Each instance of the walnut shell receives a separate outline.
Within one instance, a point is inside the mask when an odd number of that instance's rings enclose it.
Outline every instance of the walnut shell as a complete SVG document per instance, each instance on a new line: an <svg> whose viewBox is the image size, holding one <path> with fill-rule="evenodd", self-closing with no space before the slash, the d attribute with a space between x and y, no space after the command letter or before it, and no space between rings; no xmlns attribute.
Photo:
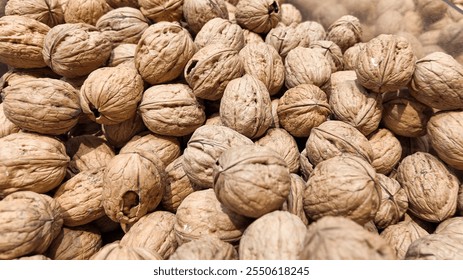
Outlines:
<svg viewBox="0 0 463 280"><path fill-rule="evenodd" d="M74 89L71 85L63 81L54 79L44 78L33 79L29 79L4 89L3 93L4 98L3 103L5 116L12 122L22 129L49 135L59 135L67 132L76 125L82 112L80 104L78 91Z"/></svg>
<svg viewBox="0 0 463 280"><path fill-rule="evenodd" d="M204 99L215 101L221 98L228 83L233 79L241 77L244 73L244 67L241 59L235 49L222 44L210 44L201 49L195 54L191 58L186 65L184 72L185 79L192 89L195 96Z"/></svg>
<svg viewBox="0 0 463 280"><path fill-rule="evenodd" d="M244 76L230 81L226 87L220 103L220 117L223 125L231 128L249 138L254 139L263 135L270 126L273 120L271 110L271 101L269 93L265 85L259 80L251 75L245 74Z"/></svg>
<svg viewBox="0 0 463 280"><path fill-rule="evenodd" d="M304 224L308 226L309 222L304 210L303 203L303 194L306 187L306 182L298 175L293 173L290 174L291 178L291 185L290 192L288 196L282 206L281 210L286 211L299 217Z"/></svg>
<svg viewBox="0 0 463 280"><path fill-rule="evenodd" d="M15 85L29 79L42 78L47 78L60 79L60 76L54 73L50 68L46 67L44 68L22 69L18 68L14 68L10 69L5 73L1 76L0 83L0 87L1 91L10 86ZM1 95L0 98L1 101Z"/></svg>
<svg viewBox="0 0 463 280"><path fill-rule="evenodd" d="M405 256L405 260L463 260L463 247L460 239L455 237L451 235L439 234L431 234L414 241L409 247Z"/></svg>
<svg viewBox="0 0 463 280"><path fill-rule="evenodd" d="M380 235L394 250L397 256L397 258L401 260L405 258L406 253L411 243L420 238L430 234L415 222L411 220L406 220L389 226L382 231Z"/></svg>
<svg viewBox="0 0 463 280"><path fill-rule="evenodd" d="M192 90L188 85L182 84L164 84L162 85L152 86L145 91L138 109L140 113L144 123L149 130L160 135L173 136L179 137L188 135L192 133L200 126L204 123L206 118L205 114L204 107L196 98Z"/></svg>
<svg viewBox="0 0 463 280"><path fill-rule="evenodd" d="M327 58L331 66L331 70L333 73L337 71L342 71L344 67L343 64L344 63L343 59L343 55L341 50L339 46L334 43L334 42L326 40L318 40L320 41L315 41L310 43L309 48L317 50Z"/></svg>
<svg viewBox="0 0 463 280"><path fill-rule="evenodd" d="M463 109L463 93L461 89L463 82L463 66L459 63L450 55L440 52L434 52L424 57L416 62L416 67L410 84L412 89L411 94L419 101L430 107L443 110Z"/></svg>
<svg viewBox="0 0 463 280"><path fill-rule="evenodd" d="M322 161L343 154L348 154L358 156L370 163L372 162L373 154L371 145L366 137L351 125L337 120L332 120L322 123L317 127L313 128L306 143L307 155L311 162L316 165Z"/></svg>
<svg viewBox="0 0 463 280"><path fill-rule="evenodd" d="M351 219L362 225L366 223L374 218L379 208L381 199L381 192L376 173L369 163L360 157L349 155L344 155L331 158L320 163L315 167L308 180L303 196L305 212L310 219L317 220L325 216L343 216Z"/></svg>
<svg viewBox="0 0 463 280"><path fill-rule="evenodd" d="M297 260L303 245L307 230L305 225L296 215L283 211L274 211L259 218L249 225L243 234L239 246L239 258L242 260Z"/></svg>
<svg viewBox="0 0 463 280"><path fill-rule="evenodd" d="M44 43L46 36L50 29L48 26L36 20L23 16L11 15L13 16L4 16L0 18L0 62L16 68L39 68L44 67L47 65L42 54L44 47Z"/></svg>
<svg viewBox="0 0 463 280"><path fill-rule="evenodd" d="M90 260L162 260L162 257L156 252L146 248L123 246L119 244L119 241L115 241L115 242L107 244L91 257Z"/></svg>
<svg viewBox="0 0 463 280"><path fill-rule="evenodd" d="M93 170L83 171L78 174L67 181L58 188L54 195L54 198L61 208L64 225L71 227L87 224L104 216L105 212L103 206L103 199L102 195L103 189L103 181L104 169L91 169Z"/></svg>
<svg viewBox="0 0 463 280"><path fill-rule="evenodd" d="M300 11L297 7L292 4L288 3L285 3L280 5L281 11L281 18L280 22L288 26L291 25L298 24L302 22L302 15Z"/></svg>
<svg viewBox="0 0 463 280"><path fill-rule="evenodd" d="M45 62L52 70L58 74L68 78L73 78L86 75L101 66L106 62L110 55L112 47L110 41L103 33L99 32L97 28L87 24L79 23L68 23L55 26L46 34L43 44L43 58ZM72 1L73 4L78 1Z"/></svg>
<svg viewBox="0 0 463 280"><path fill-rule="evenodd" d="M113 67L121 65L133 67L135 67L135 54L137 45L135 44L128 44L122 43L112 49L110 56L107 62L108 67Z"/></svg>
<svg viewBox="0 0 463 280"><path fill-rule="evenodd" d="M350 15L345 15L340 18L330 25L328 29L328 33L326 39L333 42L340 47L343 53L349 48L357 43L361 41L362 33L362 28L359 20L357 17Z"/></svg>
<svg viewBox="0 0 463 280"><path fill-rule="evenodd" d="M280 209L289 194L291 183L290 173L286 163L281 156L269 148L253 145L246 145L238 147L232 147L222 153L214 167L214 183L213 187L219 201L231 210L244 216L256 218L275 210Z"/></svg>
<svg viewBox="0 0 463 280"><path fill-rule="evenodd" d="M243 33L245 45L251 43L260 43L264 42L264 40L261 35L254 32L250 31L247 29L243 29Z"/></svg>
<svg viewBox="0 0 463 280"><path fill-rule="evenodd" d="M357 60L360 53L363 48L365 48L366 43L359 42L354 45L346 50L343 54L343 62L344 70L354 70L357 66Z"/></svg>
<svg viewBox="0 0 463 280"><path fill-rule="evenodd" d="M407 85L410 80L415 69L415 64L416 58L409 42L404 38L399 36L388 34L382 34L367 42L364 49L360 50L355 70L360 84L365 87L379 93L398 90Z"/></svg>
<svg viewBox="0 0 463 280"><path fill-rule="evenodd" d="M326 37L326 33L325 29L322 24L316 21L304 21L302 22L296 26L296 30L298 34L302 37L303 44L308 45L311 43L309 42L314 42L320 40L324 40Z"/></svg>
<svg viewBox="0 0 463 280"><path fill-rule="evenodd" d="M120 246L136 247L140 247L148 249L158 253L163 259L168 259L171 254L176 250L178 246L174 230L175 218L175 214L164 211L156 211L144 216L134 224L132 225L130 229L122 238L120 242Z"/></svg>
<svg viewBox="0 0 463 280"><path fill-rule="evenodd" d="M307 181L313 171L314 166L313 165L310 161L307 154L307 150L304 148L302 152L300 154L300 173L302 177L305 181Z"/></svg>
<svg viewBox="0 0 463 280"><path fill-rule="evenodd" d="M322 260L383 260L396 259L393 249L380 237L376 234L370 232L351 220L343 217L325 217L310 225L309 225L302 251L300 255L300 259Z"/></svg>
<svg viewBox="0 0 463 280"><path fill-rule="evenodd" d="M139 133L146 130L146 126L145 126L141 117L139 114L135 114L135 116L127 120L117 124L113 125L106 125L104 123L101 127L105 138L111 145L117 148L123 147L126 143L130 141L130 139Z"/></svg>
<svg viewBox="0 0 463 280"><path fill-rule="evenodd" d="M58 204L51 197L33 192L29 191L21 191L9 195L0 201L0 230L2 237L0 240L0 259L11 259L31 254L43 254L61 229L63 222Z"/></svg>
<svg viewBox="0 0 463 280"><path fill-rule="evenodd" d="M69 162L69 158L66 154L64 145L59 141L53 138L36 134L28 133L16 133L0 138L0 198L17 191L33 191L39 193L45 193L53 189L59 185L64 178L66 173L66 168Z"/></svg>
<svg viewBox="0 0 463 280"><path fill-rule="evenodd" d="M161 0L138 0L138 4L140 9L144 16L154 22L169 21L180 21L183 16L183 4L184 0L167 0L169 1Z"/></svg>
<svg viewBox="0 0 463 280"><path fill-rule="evenodd" d="M111 10L111 6L109 6L106 0L74 0L70 1L67 1L65 10L64 11L64 18L67 23L84 23L92 25L96 24L99 18Z"/></svg>
<svg viewBox="0 0 463 280"><path fill-rule="evenodd" d="M397 171L397 180L405 190L409 199L409 211L414 215L421 219L431 222L440 222L454 215L456 210L459 182L456 176L449 172L446 166L438 159L430 154L421 152L417 152L403 159L400 164Z"/></svg>
<svg viewBox="0 0 463 280"><path fill-rule="evenodd" d="M122 7L110 11L101 16L96 23L96 27L115 45L123 43L130 43L137 44L145 30L148 28L149 24L148 19L145 18L141 11L135 8L127 7Z"/></svg>
<svg viewBox="0 0 463 280"><path fill-rule="evenodd" d="M107 3L113 8L128 7L139 8L139 1L135 0L106 0ZM70 1L68 0L60 0L63 1Z"/></svg>
<svg viewBox="0 0 463 280"><path fill-rule="evenodd" d="M242 26L242 27L257 33L267 33L279 23L281 19L281 7L279 1L269 0L240 0L236 6L237 10L235 15L237 23Z"/></svg>
<svg viewBox="0 0 463 280"><path fill-rule="evenodd" d="M317 86L309 84L301 84L286 91L279 100L277 110L278 119L281 126L292 135L296 137L308 137L312 129L317 126L326 121L328 117L331 113L331 109L328 103L326 94Z"/></svg>
<svg viewBox="0 0 463 280"><path fill-rule="evenodd" d="M270 30L265 38L265 43L271 46L276 49L280 56L284 59L286 58L289 52L297 47L309 47L309 40L304 36L305 34L301 33L302 31L297 30L297 28L293 26L288 26L281 24Z"/></svg>
<svg viewBox="0 0 463 280"><path fill-rule="evenodd" d="M463 237L463 230L462 232L463 224L463 217L452 217L441 222L437 227L434 233L436 234L449 235L460 238Z"/></svg>
<svg viewBox="0 0 463 280"><path fill-rule="evenodd" d="M373 154L371 165L375 168L376 172L386 175L390 173L393 169L399 162L401 158L402 152L402 147L400 141L396 138L392 132L385 128L381 128L375 132L370 135L368 139L370 143L372 148Z"/></svg>
<svg viewBox="0 0 463 280"><path fill-rule="evenodd" d="M319 52L310 48L297 47L289 52L285 60L285 78L286 76L285 84L287 88L291 88L301 84L312 84L321 87L325 86L329 84L331 73L331 66L327 58Z"/></svg>
<svg viewBox="0 0 463 280"><path fill-rule="evenodd" d="M4 104L2 103L0 103L0 138L1 138L8 135L19 132L20 131L20 127L19 127L8 119L5 115L4 112Z"/></svg>
<svg viewBox="0 0 463 280"><path fill-rule="evenodd" d="M462 18L457 22L453 22L446 24L446 26L439 31L438 42L447 53L452 54L457 54L461 52L461 43L463 39L463 31L462 33L463 22Z"/></svg>
<svg viewBox="0 0 463 280"><path fill-rule="evenodd" d="M205 236L213 236L223 241L230 242L238 241L245 229L250 223L249 219L233 212L220 203L212 189L208 189L194 192L187 196L178 207L176 215L176 222L174 228L179 244L180 245L189 241L199 239Z"/></svg>
<svg viewBox="0 0 463 280"><path fill-rule="evenodd" d="M396 180L388 177L382 174L377 174L378 183L381 189L381 199L379 208L374 218L374 222L377 227L381 229L387 228L390 225L395 224L401 220L408 208L408 198L406 192Z"/></svg>
<svg viewBox="0 0 463 280"><path fill-rule="evenodd" d="M102 236L96 227L88 225L84 226L71 228L63 227L57 237L53 241L47 251L46 255L54 260L87 260L99 250L102 246Z"/></svg>
<svg viewBox="0 0 463 280"><path fill-rule="evenodd" d="M46 260L51 260L51 259L43 255L39 255L41 254L38 255L26 256L15 259L18 260L43 260L41 261Z"/></svg>
<svg viewBox="0 0 463 280"><path fill-rule="evenodd" d="M276 99L272 99L271 103L272 119L272 123L270 127L273 128L281 128L281 126L279 120L277 111L278 111L279 98L274 98Z"/></svg>
<svg viewBox="0 0 463 280"><path fill-rule="evenodd" d="M238 53L241 58L244 66L245 73L255 77L265 84L268 90L270 95L274 95L278 93L283 86L285 77L283 61L277 51L269 45L261 42L259 43L249 43Z"/></svg>
<svg viewBox="0 0 463 280"><path fill-rule="evenodd" d="M224 0L184 0L183 7L183 15L189 27L193 33L198 33L203 26L210 20L217 17L225 19L228 19L228 13L226 5Z"/></svg>
<svg viewBox="0 0 463 280"><path fill-rule="evenodd" d="M222 241L216 237L205 236L205 237L185 243L178 247L176 251L170 256L169 260L238 260L238 254L235 248L229 243Z"/></svg>
<svg viewBox="0 0 463 280"><path fill-rule="evenodd" d="M137 73L136 69L127 67L103 67L92 72L85 81L80 90L82 111L92 120L101 124L117 124L132 118L136 113L138 102L142 99L143 89L143 81L141 76Z"/></svg>
<svg viewBox="0 0 463 280"><path fill-rule="evenodd" d="M237 24L233 23L229 20L221 18L214 18L207 22L201 29L197 34L194 41L197 46L200 49L204 47L209 44L218 43L224 44L229 46L239 51L245 46L244 37L242 28Z"/></svg>
<svg viewBox="0 0 463 280"><path fill-rule="evenodd" d="M25 16L34 19L43 23L51 27L60 24L64 23L64 13L61 4L59 0L9 0L5 7L5 15L16 15Z"/></svg>

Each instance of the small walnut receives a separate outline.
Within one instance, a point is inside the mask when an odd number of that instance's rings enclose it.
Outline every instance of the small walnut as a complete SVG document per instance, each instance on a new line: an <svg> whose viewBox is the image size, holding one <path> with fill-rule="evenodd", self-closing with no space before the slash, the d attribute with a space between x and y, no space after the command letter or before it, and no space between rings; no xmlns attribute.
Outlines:
<svg viewBox="0 0 463 280"><path fill-rule="evenodd" d="M87 260L99 250L102 246L102 236L96 227L87 224L86 226L74 227L73 228L63 227L57 237L53 241L47 251L46 255L54 260Z"/></svg>
<svg viewBox="0 0 463 280"><path fill-rule="evenodd" d="M176 251L170 256L169 260L238 260L238 254L235 248L229 243L222 241L216 237L205 236L205 237L185 243L178 247Z"/></svg>
<svg viewBox="0 0 463 280"><path fill-rule="evenodd" d="M314 21L304 21L302 22L296 26L296 31L301 38L303 44L308 46L311 42L313 42L321 40L325 40L326 36L326 32L324 27L323 26L323 25L318 22Z"/></svg>
<svg viewBox="0 0 463 280"><path fill-rule="evenodd" d="M433 222L439 222L454 215L456 210L459 185L459 182L456 176L449 172L446 166L438 159L430 154L421 152L418 152L403 159L400 164L397 171L397 180L406 191L409 201L409 211L414 215L426 221Z"/></svg>
<svg viewBox="0 0 463 280"><path fill-rule="evenodd" d="M309 223L308 219L305 213L303 205L303 194L306 187L306 183L299 175L292 173L291 176L291 185L290 192L286 200L283 204L281 210L286 211L299 217L302 222L306 225L310 224Z"/></svg>
<svg viewBox="0 0 463 280"><path fill-rule="evenodd" d="M351 219L362 225L366 223L374 218L379 208L381 199L381 192L376 173L369 163L360 157L349 155L344 155L331 158L320 163L315 167L307 182L307 187L304 192L303 196L305 212L310 219L317 220L325 216L343 216Z"/></svg>
<svg viewBox="0 0 463 280"><path fill-rule="evenodd" d="M146 248L125 246L120 245L120 241L115 241L115 242L107 244L91 257L90 260L162 260L162 258L159 254L152 250Z"/></svg>
<svg viewBox="0 0 463 280"><path fill-rule="evenodd" d="M400 141L396 138L392 132L385 128L381 128L375 132L370 135L368 139L372 147L373 152L373 156L372 160L371 165L375 168L376 172L386 175L390 173L400 160L402 155L402 147Z"/></svg>
<svg viewBox="0 0 463 280"><path fill-rule="evenodd" d="M244 145L246 146L233 147L222 153L214 167L214 183L213 187L219 201L231 210L239 214L249 217L257 218L265 214L275 210L280 209L289 193L291 185L290 173L286 163L281 156L269 148L253 145ZM251 173L252 179L249 178Z"/></svg>
<svg viewBox="0 0 463 280"><path fill-rule="evenodd" d="M409 247L405 256L405 260L459 260L463 259L463 247L461 242L461 238L456 237L452 235L440 234L431 234L420 238L414 241Z"/></svg>
<svg viewBox="0 0 463 280"><path fill-rule="evenodd" d="M334 72L343 70L344 66L343 65L343 55L341 50L339 46L334 43L335 42L324 40L320 40L318 41L314 41L310 43L309 48L317 50L327 58L331 66L331 70L334 74Z"/></svg>
<svg viewBox="0 0 463 280"><path fill-rule="evenodd" d="M363 48L365 48L366 43L357 43L351 47L346 50L343 55L343 60L344 70L354 70L357 66L357 60L360 53Z"/></svg>
<svg viewBox="0 0 463 280"><path fill-rule="evenodd" d="M284 60L290 51L298 47L309 47L309 40L300 33L298 31L295 26L286 26L281 24L270 30L265 38L265 43L275 48L282 58Z"/></svg>
<svg viewBox="0 0 463 280"><path fill-rule="evenodd" d="M0 201L0 232L2 236L0 240L0 259L4 260L11 259L31 254L43 254L61 229L63 222L58 204L51 197L33 192L29 191L21 191L9 195Z"/></svg>
<svg viewBox="0 0 463 280"><path fill-rule="evenodd" d="M104 216L105 212L103 206L103 200L102 196L103 188L103 179L104 169L91 169L93 170L83 171L78 174L67 181L58 188L54 194L54 198L61 208L64 225L73 227L87 224Z"/></svg>
<svg viewBox="0 0 463 280"><path fill-rule="evenodd" d="M278 119L281 126L292 135L296 137L308 137L312 129L317 126L326 121L331 112L326 95L321 89L314 85L308 84L301 84L286 91L279 100L277 110Z"/></svg>
<svg viewBox="0 0 463 280"><path fill-rule="evenodd" d="M14 133L0 139L0 198L17 191L33 191L39 193L45 193L53 189L59 185L66 175L66 168L69 162L69 158L66 154L64 145L59 141L50 137L37 134L27 133Z"/></svg>
<svg viewBox="0 0 463 280"><path fill-rule="evenodd" d="M47 78L60 79L61 77L52 71L50 68L46 67L47 68L40 68L26 69L14 68L10 69L0 77L0 90L3 91L8 87L22 82L25 80L39 78ZM2 100L1 94L0 96L0 100Z"/></svg>
<svg viewBox="0 0 463 280"><path fill-rule="evenodd" d="M59 0L10 0L6 3L5 10L5 15L16 15L25 16L34 19L43 23L51 27L60 24L64 24L64 13L61 4Z"/></svg>
<svg viewBox="0 0 463 280"><path fill-rule="evenodd" d="M288 26L291 25L296 25L302 22L302 15L300 11L293 5L289 3L283 3L285 4L281 4L280 9L281 7L281 23L282 23Z"/></svg>
<svg viewBox="0 0 463 280"><path fill-rule="evenodd" d="M212 189L208 189L194 192L187 196L182 202L177 210L176 217L176 221L174 228L179 244L180 245L189 241L199 239L208 236L215 237L226 242L232 242L237 241L241 238L242 234L251 221L247 218L233 212L220 203Z"/></svg>
<svg viewBox="0 0 463 280"><path fill-rule="evenodd" d="M243 27L257 33L267 33L279 23L281 19L281 14L280 3L275 0L240 0L237 5L236 16L237 23Z"/></svg>
<svg viewBox="0 0 463 280"><path fill-rule="evenodd" d="M99 18L108 12L112 9L105 0L72 0L67 2L64 11L64 18L67 23L84 23L92 25L95 25Z"/></svg>
<svg viewBox="0 0 463 280"><path fill-rule="evenodd" d="M284 211L274 211L259 218L248 226L241 238L239 246L239 256L240 260L294 260L298 259L306 234L307 229L303 222L295 215Z"/></svg>
<svg viewBox="0 0 463 280"><path fill-rule="evenodd" d="M371 145L366 137L351 125L338 120L331 120L323 123L317 127L313 128L306 143L307 154L311 162L315 165L330 158L344 154L348 154L358 156L370 163L373 157L373 153Z"/></svg>
<svg viewBox="0 0 463 280"><path fill-rule="evenodd" d="M138 110L147 128L154 133L162 135L179 137L191 134L193 132L204 123L206 118L205 114L204 107L196 98L192 90L188 85L182 84L164 84L150 87L144 93L140 104Z"/></svg>
<svg viewBox="0 0 463 280"><path fill-rule="evenodd" d="M159 22L150 26L146 29L138 43L135 55L135 64L138 71L145 81L151 84L158 84L172 81L181 75L184 68L188 61L196 51L195 45L191 36L185 28L181 27L179 23L163 22Z"/></svg>
<svg viewBox="0 0 463 280"><path fill-rule="evenodd" d="M383 260L396 259L393 249L380 237L376 234L370 232L351 220L343 217L325 217L310 225L309 225L302 251L300 255L300 259L324 260Z"/></svg>
<svg viewBox="0 0 463 280"><path fill-rule="evenodd" d="M226 5L224 0L184 0L183 7L183 15L189 27L193 33L198 33L203 26L210 20L217 17L225 19L228 19L228 13Z"/></svg>
<svg viewBox="0 0 463 280"><path fill-rule="evenodd" d="M381 200L379 208L374 218L375 225L380 229L384 229L390 225L395 224L401 220L408 208L408 198L406 192L396 180L388 177L382 174L377 174L378 183L381 189Z"/></svg>
<svg viewBox="0 0 463 280"><path fill-rule="evenodd" d="M411 220L406 220L393 225L389 226L382 231L380 235L394 250L399 260L404 259L407 251L411 243L420 238L429 235L429 233L415 222Z"/></svg>
<svg viewBox="0 0 463 280"><path fill-rule="evenodd" d="M0 62L16 68L39 68L44 67L47 65L42 53L46 36L50 29L48 26L36 20L23 16L11 15L13 16L4 16L0 18Z"/></svg>
<svg viewBox="0 0 463 280"><path fill-rule="evenodd" d="M113 125L107 125L103 124L101 127L105 138L110 144L116 148L120 148L124 146L130 139L139 133L143 131L147 130L140 115L135 113L135 116L127 120L117 124Z"/></svg>
<svg viewBox="0 0 463 280"><path fill-rule="evenodd" d="M139 10L131 7L123 7L121 8L115 9L108 12L101 16L96 23L96 27L115 45L123 43L130 43L137 44L145 30L149 27L149 22Z"/></svg>
<svg viewBox="0 0 463 280"><path fill-rule="evenodd" d="M77 90L69 84L63 81L49 78L32 78L5 88L3 92L3 106L5 116L12 122L22 129L39 133L53 135L59 135L67 132L76 125L82 112L79 99L79 94Z"/></svg>
<svg viewBox="0 0 463 280"><path fill-rule="evenodd" d="M81 23L70 24L70 23L56 25L49 31L45 37L43 45L43 58L45 62L52 70L58 74L68 78L74 78L80 76L84 76L101 66L106 62L110 55L112 47L110 40L95 27Z"/></svg>
<svg viewBox="0 0 463 280"><path fill-rule="evenodd" d="M139 9L140 9L144 16L154 22L169 21L181 21L183 14L183 4L184 0L138 0Z"/></svg>
<svg viewBox="0 0 463 280"><path fill-rule="evenodd" d="M20 131L20 127L19 127L13 123L5 116L4 111L4 104L2 103L0 103L0 138L1 138L8 135L19 132Z"/></svg>
<svg viewBox="0 0 463 280"><path fill-rule="evenodd" d="M120 246L136 247L140 247L148 249L158 253L163 259L168 259L171 254L176 250L178 246L174 230L175 218L175 214L164 211L156 211L144 216L134 224L132 225L130 229L122 238L120 242Z"/></svg>
<svg viewBox="0 0 463 280"><path fill-rule="evenodd" d="M221 18L214 18L207 22L201 29L197 34L194 41L198 48L200 49L204 47L209 44L217 43L226 45L231 47L239 51L245 46L244 37L242 28L237 24L233 23L229 20Z"/></svg>
<svg viewBox="0 0 463 280"><path fill-rule="evenodd" d="M416 58L409 42L404 38L399 36L387 34L383 34L374 38L365 44L365 48L359 51L357 66L355 70L360 84L367 88L380 93L398 90L407 85L410 80L415 69L415 64Z"/></svg>
<svg viewBox="0 0 463 280"><path fill-rule="evenodd" d="M222 44L210 44L201 49L195 54L191 58L186 65L184 71L184 75L187 82L192 89L195 96L199 98L215 101L220 99L229 81L241 77L244 73L244 67L240 57L235 49Z"/></svg>
<svg viewBox="0 0 463 280"><path fill-rule="evenodd" d="M122 43L112 49L110 56L107 62L108 67L113 67L121 65L121 66L134 67L135 67L135 54L137 45L135 44L126 44Z"/></svg>
<svg viewBox="0 0 463 280"><path fill-rule="evenodd" d="M331 66L327 58L319 52L313 49L298 47L289 52L285 60L285 83L287 88L291 88L301 84L312 84L321 87L327 86L329 84L331 73Z"/></svg>
<svg viewBox="0 0 463 280"><path fill-rule="evenodd" d="M350 15L345 15L340 18L330 25L328 29L327 40L332 41L340 47L343 52L352 46L361 41L362 33L362 28L359 20L357 17Z"/></svg>
<svg viewBox="0 0 463 280"><path fill-rule="evenodd" d="M411 81L411 95L421 102L430 107L443 110L463 109L463 93L461 89L463 82L463 66L459 63L450 55L440 52L434 52L424 57L416 62L416 68Z"/></svg>
<svg viewBox="0 0 463 280"><path fill-rule="evenodd" d="M230 81L225 89L220 105L220 117L223 125L233 129L238 132L252 139L262 136L270 126L273 120L271 110L271 101L269 93L265 85L259 80L253 76L246 74L242 77Z"/></svg>
<svg viewBox="0 0 463 280"><path fill-rule="evenodd" d="M98 123L111 125L123 122L133 117L136 113L138 102L142 99L143 89L143 81L141 76L137 73L136 69L127 67L103 67L92 72L85 81L80 90L82 110L90 119Z"/></svg>

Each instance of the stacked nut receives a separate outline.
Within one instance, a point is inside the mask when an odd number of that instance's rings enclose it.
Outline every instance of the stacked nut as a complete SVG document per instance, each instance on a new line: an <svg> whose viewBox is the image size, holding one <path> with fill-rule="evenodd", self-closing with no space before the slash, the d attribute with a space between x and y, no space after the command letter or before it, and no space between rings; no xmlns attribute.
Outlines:
<svg viewBox="0 0 463 280"><path fill-rule="evenodd" d="M104 1L10 0L4 17L0 17L0 61L10 67L0 82L0 259L182 260L409 259L461 259L463 191L459 184L463 174L463 65L458 61L461 19L446 6L429 1L323 1L239 0ZM375 17L381 24L371 25Z"/></svg>

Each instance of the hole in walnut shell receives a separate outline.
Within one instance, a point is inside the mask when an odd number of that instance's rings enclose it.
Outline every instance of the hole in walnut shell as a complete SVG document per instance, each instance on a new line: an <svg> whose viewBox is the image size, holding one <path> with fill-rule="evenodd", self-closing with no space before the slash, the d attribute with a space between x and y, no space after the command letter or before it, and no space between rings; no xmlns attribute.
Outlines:
<svg viewBox="0 0 463 280"><path fill-rule="evenodd" d="M186 73L188 74L192 73L191 72L196 66L198 62L197 60L193 60L189 66L188 67Z"/></svg>
<svg viewBox="0 0 463 280"><path fill-rule="evenodd" d="M271 5L269 5L268 9L268 13L269 15L273 13L279 13L279 6L277 2L278 1L274 1Z"/></svg>
<svg viewBox="0 0 463 280"><path fill-rule="evenodd" d="M137 193L133 191L127 191L122 197L122 210L123 214L130 217L131 216L133 216L137 213L132 213L139 204L139 197Z"/></svg>

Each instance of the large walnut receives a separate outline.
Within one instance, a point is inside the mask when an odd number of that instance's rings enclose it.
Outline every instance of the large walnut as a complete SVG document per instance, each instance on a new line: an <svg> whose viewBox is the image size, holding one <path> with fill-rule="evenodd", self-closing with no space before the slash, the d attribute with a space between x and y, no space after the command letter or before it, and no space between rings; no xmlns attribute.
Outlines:
<svg viewBox="0 0 463 280"><path fill-rule="evenodd" d="M373 155L371 164L375 169L379 173L386 175L390 173L393 169L399 162L401 158L402 154L402 149L401 142L396 138L392 132L384 128L382 128L369 135L368 139L372 147Z"/></svg>
<svg viewBox="0 0 463 280"><path fill-rule="evenodd" d="M286 87L291 88L301 84L312 84L322 88L329 84L331 73L331 66L327 58L319 52L313 49L300 47L297 47L290 51L286 57L285 62L285 83Z"/></svg>
<svg viewBox="0 0 463 280"><path fill-rule="evenodd" d="M183 4L184 0L138 0L138 5L140 6L140 10L144 16L151 20L155 22L166 21L180 21L183 16ZM137 2L136 0L133 2Z"/></svg>
<svg viewBox="0 0 463 280"><path fill-rule="evenodd" d="M125 246L120 245L120 241L115 241L115 242L107 244L91 257L90 260L162 260L162 258L159 254L152 250L146 248Z"/></svg>
<svg viewBox="0 0 463 280"><path fill-rule="evenodd" d="M382 174L377 174L378 185L380 186L381 190L381 199L379 208L374 218L374 223L378 228L383 229L390 225L395 224L400 221L405 213L408 209L408 198L406 192L396 180L388 177Z"/></svg>
<svg viewBox="0 0 463 280"><path fill-rule="evenodd" d="M198 33L203 26L211 19L219 17L219 18L228 19L228 14L227 7L224 0L184 0L183 7L183 15L189 27L193 33Z"/></svg>
<svg viewBox="0 0 463 280"><path fill-rule="evenodd" d="M394 250L396 254L398 259L404 259L407 251L411 243L420 238L430 234L418 224L412 220L406 220L395 224L391 225L386 228L381 232L380 236L387 241L387 242Z"/></svg>
<svg viewBox="0 0 463 280"><path fill-rule="evenodd" d="M74 227L73 228L63 227L58 235L49 246L46 255L54 260L87 260L99 250L102 246L102 236L95 226L87 225L86 226Z"/></svg>
<svg viewBox="0 0 463 280"><path fill-rule="evenodd" d="M267 33L279 23L281 19L281 12L280 5L279 1L273 0L240 0L236 6L237 9L235 14L237 23L243 27L254 32L259 33Z"/></svg>
<svg viewBox="0 0 463 280"><path fill-rule="evenodd" d="M215 237L205 236L205 237L185 243L178 247L176 251L170 256L169 260L234 260L238 259L238 254L235 248L229 243L223 241Z"/></svg>
<svg viewBox="0 0 463 280"><path fill-rule="evenodd" d="M66 6L64 10L64 18L67 23L84 23L92 25L95 25L99 18L111 10L111 6L109 6L106 0L70 0L66 2Z"/></svg>
<svg viewBox="0 0 463 280"><path fill-rule="evenodd" d="M221 43L229 46L234 48L239 52L245 45L243 32L242 28L238 25L229 20L221 18L214 18L207 22L201 29L195 37L194 41L199 50L209 44L217 43Z"/></svg>
<svg viewBox="0 0 463 280"><path fill-rule="evenodd" d="M64 23L64 14L60 0L9 0L5 7L5 15L16 15L25 16L39 21L51 27L60 24Z"/></svg>

